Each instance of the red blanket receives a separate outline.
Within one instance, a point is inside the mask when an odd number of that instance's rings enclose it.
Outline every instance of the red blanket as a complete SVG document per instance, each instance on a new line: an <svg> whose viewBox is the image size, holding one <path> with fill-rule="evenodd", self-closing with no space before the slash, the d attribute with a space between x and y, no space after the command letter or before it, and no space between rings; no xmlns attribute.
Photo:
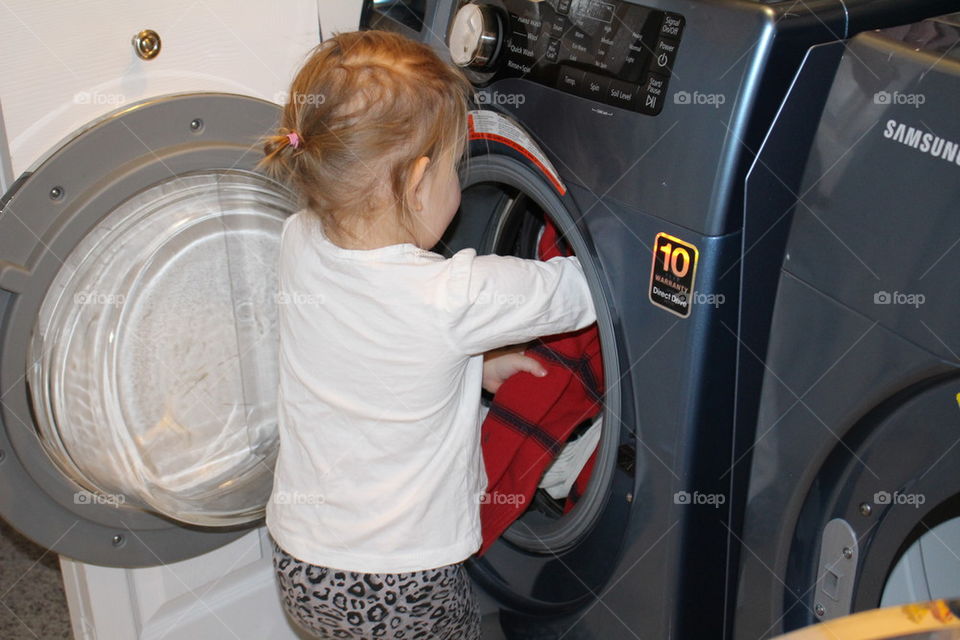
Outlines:
<svg viewBox="0 0 960 640"><path fill-rule="evenodd" d="M540 361L549 373L541 379L523 371L513 375L502 384L492 401L489 412L482 426L481 440L488 485L480 510L483 539L478 555L482 555L507 527L527 509L544 472L560 452L575 427L600 412L603 389L603 374L598 331L594 324L579 331L544 337L524 353ZM547 221L538 249L540 260L571 253L560 246L554 226ZM595 459L593 454L578 477L564 506L564 512L568 511L585 488Z"/></svg>

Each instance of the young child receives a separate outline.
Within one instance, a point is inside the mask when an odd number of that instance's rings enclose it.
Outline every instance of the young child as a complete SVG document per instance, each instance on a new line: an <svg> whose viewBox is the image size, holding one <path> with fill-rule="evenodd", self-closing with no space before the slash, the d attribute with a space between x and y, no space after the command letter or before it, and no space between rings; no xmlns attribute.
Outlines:
<svg viewBox="0 0 960 640"><path fill-rule="evenodd" d="M515 371L546 374L539 363L513 349L483 354L545 335L580 329L596 320L584 274L576 258L555 258L546 262L460 251L448 259L432 251L460 206L457 166L467 144L466 107L471 86L458 71L442 62L429 47L388 32L342 33L318 46L294 79L279 131L266 142L264 166L299 191L304 209L285 220L279 266L279 417L280 449L266 523L276 543L274 561L284 606L297 623L319 637L479 639L479 611L463 562L481 546L479 507L486 484L479 439L481 385L493 391Z"/></svg>

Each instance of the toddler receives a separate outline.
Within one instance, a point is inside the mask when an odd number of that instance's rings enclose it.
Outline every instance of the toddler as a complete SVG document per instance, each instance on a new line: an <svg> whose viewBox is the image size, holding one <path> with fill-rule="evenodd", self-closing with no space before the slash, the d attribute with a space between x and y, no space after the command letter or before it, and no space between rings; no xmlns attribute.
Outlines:
<svg viewBox="0 0 960 640"><path fill-rule="evenodd" d="M459 207L460 195L457 167L467 144L466 110L471 87L460 72L441 61L429 47L389 32L367 31L340 34L318 46L294 79L278 133L266 140L264 166L299 192L303 207L284 222L279 269L279 458L265 522L275 542L274 562L285 609L300 626L321 638L416 638L473 640L480 637L477 602L463 564L481 545L479 508L486 484L479 439L481 386L493 391L517 370L544 376L542 366L513 347L540 336L580 329L596 320L585 277L576 258L555 258L546 262L460 251L448 259L433 251Z"/></svg>

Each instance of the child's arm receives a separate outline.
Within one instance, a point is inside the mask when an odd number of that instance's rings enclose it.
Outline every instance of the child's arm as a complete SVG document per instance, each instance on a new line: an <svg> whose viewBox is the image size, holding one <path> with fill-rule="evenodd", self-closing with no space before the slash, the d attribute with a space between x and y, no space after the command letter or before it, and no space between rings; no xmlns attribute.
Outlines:
<svg viewBox="0 0 960 640"><path fill-rule="evenodd" d="M509 377L518 372L525 371L539 377L545 376L548 372L537 360L523 355L525 345L520 345L491 351L484 354L482 387L490 393L496 393L499 388Z"/></svg>
<svg viewBox="0 0 960 640"><path fill-rule="evenodd" d="M575 257L556 257L546 261L522 259L510 256L476 255L474 250L468 249L459 252L449 259L450 270L443 304L448 312L445 319L450 340L461 352L472 355L486 352L504 346L528 342L538 337L577 330L597 321L591 294L579 260Z"/></svg>

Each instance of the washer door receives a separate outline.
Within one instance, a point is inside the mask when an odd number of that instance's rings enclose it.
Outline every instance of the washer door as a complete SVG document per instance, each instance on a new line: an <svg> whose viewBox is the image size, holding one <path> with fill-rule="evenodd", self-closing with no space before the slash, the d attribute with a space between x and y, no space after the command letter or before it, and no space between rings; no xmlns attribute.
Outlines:
<svg viewBox="0 0 960 640"><path fill-rule="evenodd" d="M274 126L280 111L271 103L229 94L187 94L151 100L119 111L89 125L23 176L5 197L0 222L0 388L3 394L0 412L0 514L23 533L48 548L81 561L128 568L189 558L224 544L260 522L270 492L277 441L275 413L276 362L275 261L283 219L296 208L290 192L252 170L261 156L258 139Z"/></svg>
<svg viewBox="0 0 960 640"><path fill-rule="evenodd" d="M541 488L526 511L481 558L472 558L468 566L474 579L501 603L518 612L555 615L574 611L590 602L599 588L609 579L620 553L629 504L622 500L609 500L611 492L627 495L633 485L633 465L617 458L619 447L630 439L618 417L622 414L621 377L616 334L596 248L592 245L572 198L534 157L545 158L538 148L532 155L517 151L516 146L486 140L471 142L471 154L461 178L463 192L460 211L441 246L448 254L469 246L479 252L535 258L538 235L545 219L550 219L574 254L578 256L594 294L606 386L600 418L601 432L595 451L595 461L585 489L571 509Z"/></svg>
<svg viewBox="0 0 960 640"><path fill-rule="evenodd" d="M850 450L838 446L819 473L800 514L784 582L784 602L791 605L798 601L802 606L792 607L785 615L785 627L794 628L859 611L920 600L960 597L957 551L960 538L960 479L957 473L960 457L957 445L957 406L960 401L960 380L953 374L911 388L868 414L843 438ZM843 523L844 533L831 535L837 522ZM794 587L800 583L808 586L803 593ZM812 538L817 544L806 544Z"/></svg>

